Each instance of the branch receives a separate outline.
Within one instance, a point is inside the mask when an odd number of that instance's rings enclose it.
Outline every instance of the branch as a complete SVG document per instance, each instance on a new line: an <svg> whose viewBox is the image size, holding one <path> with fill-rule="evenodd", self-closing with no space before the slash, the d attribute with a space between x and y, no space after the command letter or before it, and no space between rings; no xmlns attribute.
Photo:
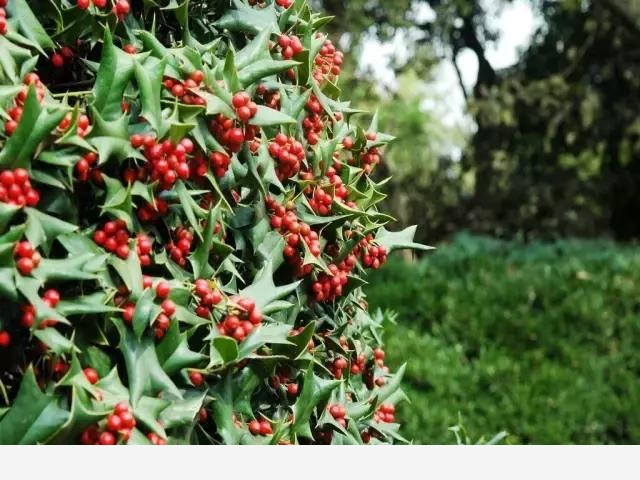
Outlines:
<svg viewBox="0 0 640 480"><path fill-rule="evenodd" d="M468 101L468 93L464 84L461 72L458 65L457 64L457 57L459 50L456 48L453 53L452 60L453 65L457 75L459 84L464 97L465 101Z"/></svg>
<svg viewBox="0 0 640 480"><path fill-rule="evenodd" d="M622 22L628 29L632 30L635 34L640 35L640 24L637 22L636 17L631 11L618 0L602 0L602 4Z"/></svg>

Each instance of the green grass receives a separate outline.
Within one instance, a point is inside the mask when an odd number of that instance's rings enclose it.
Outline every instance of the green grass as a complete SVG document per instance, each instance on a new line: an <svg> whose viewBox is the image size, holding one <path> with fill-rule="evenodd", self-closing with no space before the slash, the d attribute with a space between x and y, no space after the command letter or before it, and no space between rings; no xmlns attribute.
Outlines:
<svg viewBox="0 0 640 480"><path fill-rule="evenodd" d="M445 246L414 265L396 259L372 276L368 291L370 306L397 311L399 324L387 333L387 357L392 367L408 361L405 388L413 403L402 406L397 417L405 424L404 435L418 443L450 443L456 440L447 428L457 423L459 412L472 435L489 437L502 430L509 432L509 442L541 444L566 443L640 443L640 249L603 242L564 241L551 244L517 244L460 235L453 244Z"/></svg>

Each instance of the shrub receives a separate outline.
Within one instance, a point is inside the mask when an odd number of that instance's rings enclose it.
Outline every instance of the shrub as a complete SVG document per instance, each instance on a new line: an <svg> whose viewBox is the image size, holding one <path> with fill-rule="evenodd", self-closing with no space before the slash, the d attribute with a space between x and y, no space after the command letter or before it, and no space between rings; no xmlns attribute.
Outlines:
<svg viewBox="0 0 640 480"><path fill-rule="evenodd" d="M394 308L399 314L398 326L388 330L385 337L391 367L411 358L403 385L413 403L398 412L406 420L404 434L419 443L439 443L456 441L446 428L458 422L459 411L473 438L483 433L486 439L503 429L510 434L509 441L534 444L637 443L640 439L640 425L635 407L640 394L638 350L639 340L640 256L636 248L595 241L565 241L524 245L516 242L500 242L484 238L459 236L453 244L444 246L415 265L393 261L373 277L367 291L371 307Z"/></svg>
<svg viewBox="0 0 640 480"><path fill-rule="evenodd" d="M206 444L331 443L391 443L400 439L393 406L405 397L399 387L403 367L394 374L386 368L380 337L384 316L369 316L360 288L367 268L377 268L394 248L412 247L413 229L394 234L381 227L390 219L375 207L384 196L370 176L389 137L376 131L376 117L366 132L350 120L359 112L341 99L337 83L343 56L319 30L328 20L299 0L212 2L189 1L65 0L43 1L0 0L0 105L6 118L0 144L0 397L0 443L202 443Z"/></svg>

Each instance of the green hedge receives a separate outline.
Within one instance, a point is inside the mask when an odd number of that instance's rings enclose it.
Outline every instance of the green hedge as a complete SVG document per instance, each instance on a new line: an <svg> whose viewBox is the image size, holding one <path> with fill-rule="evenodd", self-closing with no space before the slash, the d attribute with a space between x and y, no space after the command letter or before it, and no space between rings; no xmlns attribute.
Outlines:
<svg viewBox="0 0 640 480"><path fill-rule="evenodd" d="M492 435L503 429L510 433L507 441L518 443L640 443L640 249L603 242L563 241L557 243L524 245L462 235L413 266L396 259L371 278L368 293L371 306L398 311L401 323L387 334L387 356L393 366L409 360L405 385L413 404L401 407L398 416L405 425L404 434L418 443L450 443L456 440L447 427L456 424L460 413L470 433Z"/></svg>

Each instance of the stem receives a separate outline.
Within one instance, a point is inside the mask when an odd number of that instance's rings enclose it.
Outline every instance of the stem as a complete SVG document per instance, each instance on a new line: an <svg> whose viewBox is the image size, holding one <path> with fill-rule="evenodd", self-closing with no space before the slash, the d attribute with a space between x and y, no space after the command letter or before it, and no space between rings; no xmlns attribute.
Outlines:
<svg viewBox="0 0 640 480"><path fill-rule="evenodd" d="M72 92L56 93L52 93L53 98L61 98L66 96L75 97L85 96L91 94L93 90L86 90L82 91Z"/></svg>

